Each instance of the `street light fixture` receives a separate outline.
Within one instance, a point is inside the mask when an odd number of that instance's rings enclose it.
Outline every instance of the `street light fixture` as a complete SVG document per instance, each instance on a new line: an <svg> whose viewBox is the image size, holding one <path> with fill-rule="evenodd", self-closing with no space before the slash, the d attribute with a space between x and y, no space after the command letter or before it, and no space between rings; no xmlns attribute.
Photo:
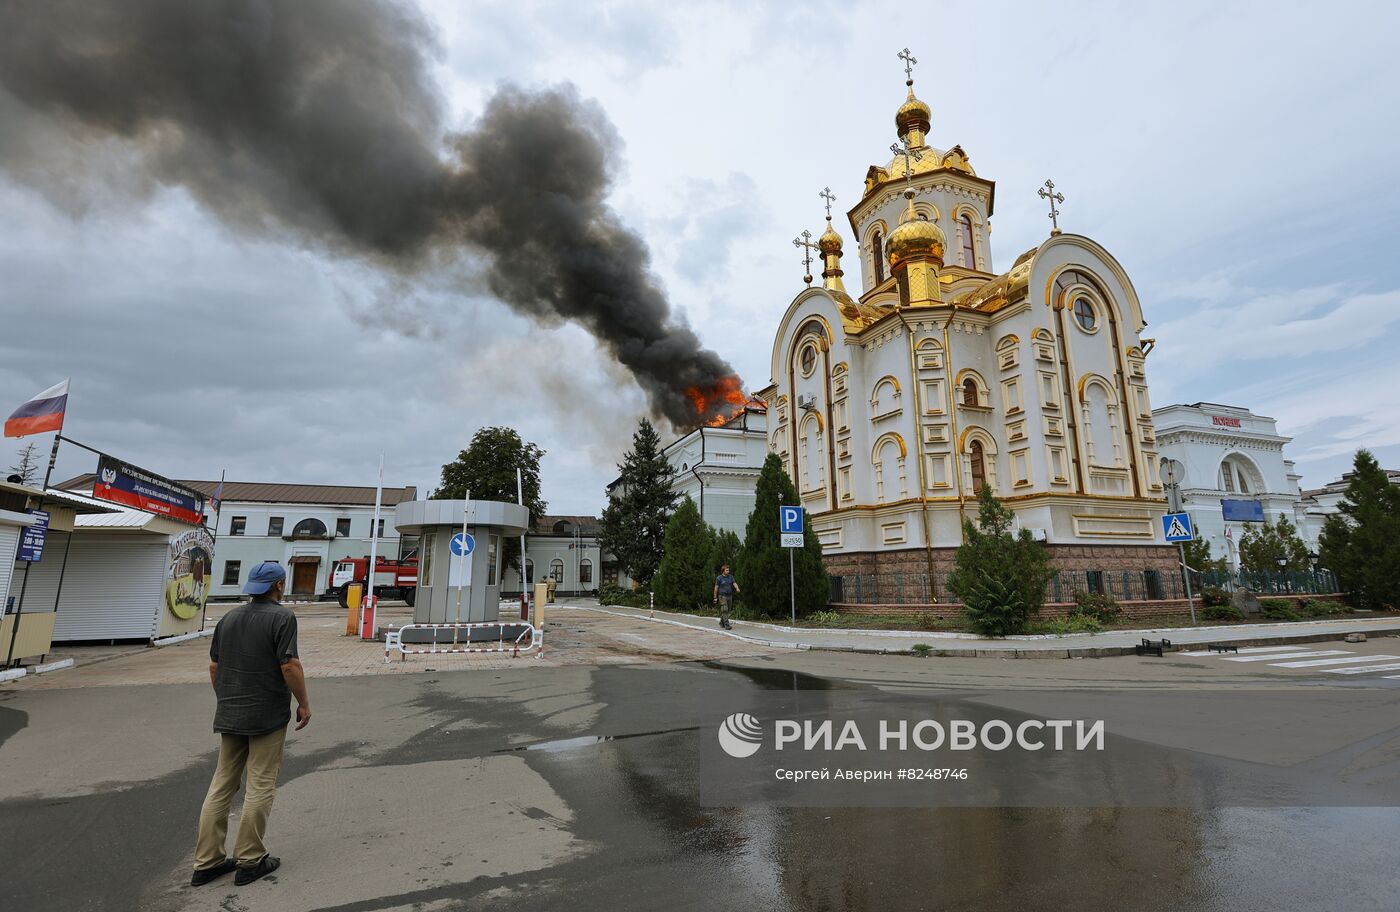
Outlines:
<svg viewBox="0 0 1400 912"><path fill-rule="evenodd" d="M1283 581L1285 586L1286 593L1291 593L1291 585L1284 574L1285 574L1286 568L1288 562L1286 557L1280 555L1277 559L1280 575L1284 577Z"/></svg>

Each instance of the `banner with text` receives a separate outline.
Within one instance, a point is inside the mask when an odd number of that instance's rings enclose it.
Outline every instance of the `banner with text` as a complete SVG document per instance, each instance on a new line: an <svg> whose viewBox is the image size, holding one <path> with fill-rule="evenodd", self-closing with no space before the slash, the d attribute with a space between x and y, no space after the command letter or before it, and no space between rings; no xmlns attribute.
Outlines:
<svg viewBox="0 0 1400 912"><path fill-rule="evenodd" d="M135 509L160 515L194 525L203 525L204 496L189 488L104 454L100 456L92 497Z"/></svg>

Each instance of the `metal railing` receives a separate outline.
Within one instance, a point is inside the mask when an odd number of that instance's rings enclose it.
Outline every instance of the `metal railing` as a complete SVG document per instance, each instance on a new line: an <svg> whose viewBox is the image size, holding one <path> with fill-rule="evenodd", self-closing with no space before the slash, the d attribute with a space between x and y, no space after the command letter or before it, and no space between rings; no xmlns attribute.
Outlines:
<svg viewBox="0 0 1400 912"><path fill-rule="evenodd" d="M1057 570L1045 588L1046 604L1074 602L1077 593L1089 592L1107 595L1119 601L1161 601L1184 600L1186 596L1181 573L1156 569L1108 570L1084 568ZM913 572L831 575L829 600L834 603L872 605L910 605L959 602L958 598L947 588L948 573L937 574L930 580L929 574ZM1338 593L1336 577L1329 570L1274 573L1192 571L1192 592L1198 599L1204 588L1219 588L1228 591L1245 588L1257 594L1278 595L1304 595Z"/></svg>

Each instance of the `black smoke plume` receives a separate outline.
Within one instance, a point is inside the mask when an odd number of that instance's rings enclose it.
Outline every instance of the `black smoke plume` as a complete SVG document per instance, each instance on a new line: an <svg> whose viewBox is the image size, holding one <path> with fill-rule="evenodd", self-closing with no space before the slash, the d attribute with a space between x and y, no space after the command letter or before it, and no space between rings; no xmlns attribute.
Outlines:
<svg viewBox="0 0 1400 912"><path fill-rule="evenodd" d="M490 292L517 311L548 322L566 318L584 326L637 378L655 412L685 428L726 411L738 385L731 368L676 317L648 271L649 251L605 203L619 141L601 110L567 86L539 92L501 87L469 130L450 133L429 69L437 43L417 9L387 0L6 0L0 7L0 87L28 114L79 129L87 140L119 139L136 153L145 176L154 183L182 185L225 222L247 232L290 235L338 253L354 255L409 276L451 260L464 247L483 257ZM0 168L10 168L17 143L0 140Z"/></svg>

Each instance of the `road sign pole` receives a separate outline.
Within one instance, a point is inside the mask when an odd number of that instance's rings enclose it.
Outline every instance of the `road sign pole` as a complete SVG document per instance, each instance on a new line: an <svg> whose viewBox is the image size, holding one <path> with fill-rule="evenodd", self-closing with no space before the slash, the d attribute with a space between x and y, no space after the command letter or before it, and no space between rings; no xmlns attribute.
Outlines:
<svg viewBox="0 0 1400 912"><path fill-rule="evenodd" d="M1194 625L1197 621L1190 578L1190 569L1185 560L1184 547L1184 543L1178 542L1178 547L1182 572L1192 623Z"/></svg>
<svg viewBox="0 0 1400 912"><path fill-rule="evenodd" d="M790 595L791 617L791 623L795 628L795 585L794 564L793 549L787 549L789 554L790 574Z"/></svg>

